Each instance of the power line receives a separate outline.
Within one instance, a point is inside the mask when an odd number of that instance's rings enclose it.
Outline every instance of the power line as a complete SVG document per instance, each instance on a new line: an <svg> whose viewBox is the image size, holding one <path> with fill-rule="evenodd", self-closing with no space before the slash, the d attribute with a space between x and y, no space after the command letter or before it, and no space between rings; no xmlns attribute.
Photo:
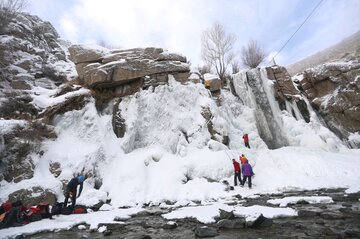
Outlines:
<svg viewBox="0 0 360 239"><path fill-rule="evenodd" d="M272 59L274 60L274 59L285 47L294 36L301 28L305 23L311 16L316 10L324 0L320 0L319 2L310 13L302 23L297 29L285 43L275 55Z"/></svg>

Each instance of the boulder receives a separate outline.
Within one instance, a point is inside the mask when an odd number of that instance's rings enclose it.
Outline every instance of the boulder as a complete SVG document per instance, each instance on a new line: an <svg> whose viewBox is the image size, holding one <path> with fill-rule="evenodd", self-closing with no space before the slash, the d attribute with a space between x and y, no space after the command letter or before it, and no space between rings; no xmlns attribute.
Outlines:
<svg viewBox="0 0 360 239"><path fill-rule="evenodd" d="M62 172L60 163L58 162L52 162L54 163L50 163L50 165L49 169L52 174L57 178L61 173Z"/></svg>
<svg viewBox="0 0 360 239"><path fill-rule="evenodd" d="M31 86L25 81L21 80L17 80L15 81L11 81L10 84L11 87L16 90L30 90L31 88Z"/></svg>
<svg viewBox="0 0 360 239"><path fill-rule="evenodd" d="M106 54L107 50L107 49L99 47L98 48L94 48L84 45L73 45L69 47L70 58L75 64L84 63L94 62L101 61L100 57L102 57Z"/></svg>
<svg viewBox="0 0 360 239"><path fill-rule="evenodd" d="M156 82L168 82L168 75L172 75L178 81L184 83L188 81L189 73L189 66L186 62L186 58L177 54L165 52L163 49L150 47L146 48L137 48L125 50L119 50L107 51L103 49L95 48L93 49L89 47L81 45L74 45L69 48L70 55L76 66L79 78L82 84L86 87L93 89L104 89L108 88L118 90L119 87L141 80L145 87L149 87L145 83L148 78Z"/></svg>
<svg viewBox="0 0 360 239"><path fill-rule="evenodd" d="M271 226L273 223L272 219L267 218L262 215L264 214L260 214L256 220L255 221L247 222L247 225L248 227L256 229L256 228L267 227Z"/></svg>
<svg viewBox="0 0 360 239"><path fill-rule="evenodd" d="M232 211L230 212L220 209L220 214L219 218L222 219L234 219L235 217L234 213Z"/></svg>
<svg viewBox="0 0 360 239"><path fill-rule="evenodd" d="M205 226L199 226L195 228L194 231L196 237L203 237L201 238L208 237L214 237L218 235L218 233L216 229L214 228L209 227Z"/></svg>
<svg viewBox="0 0 360 239"><path fill-rule="evenodd" d="M221 82L220 78L216 75L210 74L211 73L208 73L204 74L204 83L206 88L213 92L217 91L221 89Z"/></svg>
<svg viewBox="0 0 360 239"><path fill-rule="evenodd" d="M163 227L165 229L170 229L168 230L174 229L178 227L178 224L176 222L172 221L168 221Z"/></svg>
<svg viewBox="0 0 360 239"><path fill-rule="evenodd" d="M45 191L43 188L39 187L33 187L29 189L23 189L16 191L12 193L8 196L8 201L10 202L14 202L20 200L22 201L23 205L37 205L42 202L46 202L50 204L54 204L57 200L55 193L47 189Z"/></svg>
<svg viewBox="0 0 360 239"><path fill-rule="evenodd" d="M245 228L246 222L244 218L238 218L236 219L231 220L229 219L223 219L217 222L217 227L220 229L236 229Z"/></svg>

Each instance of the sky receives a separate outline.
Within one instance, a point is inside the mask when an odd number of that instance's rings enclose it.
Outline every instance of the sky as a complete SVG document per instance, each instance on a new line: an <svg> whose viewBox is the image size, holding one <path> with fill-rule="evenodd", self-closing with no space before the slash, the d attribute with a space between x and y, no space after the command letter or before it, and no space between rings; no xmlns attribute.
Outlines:
<svg viewBox="0 0 360 239"><path fill-rule="evenodd" d="M31 0L28 5L27 11L51 22L55 27L61 37L75 43L93 44L103 42L110 46L118 48L127 48L152 46L165 48L171 52L181 53L189 59L193 66L202 65L201 54L201 33L210 28L214 22L219 22L224 26L227 32L234 34L238 37L233 51L240 57L241 50L251 38L257 40L263 49L271 56L275 55L321 0L254 0L250 1L240 0L153 0L149 1L129 0ZM360 30L360 0L323 0L320 6L275 59L278 64L286 66L335 44Z"/></svg>

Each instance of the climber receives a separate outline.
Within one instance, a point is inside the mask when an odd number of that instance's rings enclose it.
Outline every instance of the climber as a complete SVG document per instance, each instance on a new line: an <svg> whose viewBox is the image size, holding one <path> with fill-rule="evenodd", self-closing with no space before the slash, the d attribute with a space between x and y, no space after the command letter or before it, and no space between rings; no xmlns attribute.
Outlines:
<svg viewBox="0 0 360 239"><path fill-rule="evenodd" d="M237 178L239 181L240 185L242 185L241 174L240 164L234 159L232 159L232 160L234 167L234 186L237 186Z"/></svg>
<svg viewBox="0 0 360 239"><path fill-rule="evenodd" d="M75 177L71 179L67 186L65 193L64 207L67 207L67 205L69 197L71 198L72 202L72 203L71 207L74 208L76 203L76 198L78 197L79 197L82 191L83 187L83 183L85 179L85 177L81 175L82 176ZM80 185L79 192L78 196L76 197L77 191L77 186Z"/></svg>
<svg viewBox="0 0 360 239"><path fill-rule="evenodd" d="M243 165L242 164L243 180L241 185L243 186L248 178L248 185L251 190L252 185L251 178L254 174L252 168L252 166L248 163L247 159Z"/></svg>
<svg viewBox="0 0 360 239"><path fill-rule="evenodd" d="M246 160L247 162L247 159L245 155L243 153L240 157L240 161L242 166L245 162Z"/></svg>
<svg viewBox="0 0 360 239"><path fill-rule="evenodd" d="M247 147L250 149L249 141L248 134L245 134L243 137L246 148Z"/></svg>

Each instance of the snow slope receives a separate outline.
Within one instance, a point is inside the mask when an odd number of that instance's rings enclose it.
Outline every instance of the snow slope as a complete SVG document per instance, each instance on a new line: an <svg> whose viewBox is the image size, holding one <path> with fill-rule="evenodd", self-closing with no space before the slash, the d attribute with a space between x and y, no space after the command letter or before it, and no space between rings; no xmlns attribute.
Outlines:
<svg viewBox="0 0 360 239"><path fill-rule="evenodd" d="M120 105L128 127L124 138L116 138L112 129L111 107L101 114L96 110L94 100L81 110L68 112L55 118L55 128L59 136L56 140L45 142L43 147L45 152L43 156L32 155L36 166L34 178L15 183L1 182L1 201L5 201L9 194L21 188L32 186L39 186L53 190L57 195L59 200L63 200L62 189L62 182L66 181L79 172L88 173L91 177L85 181L83 193L77 203L90 205L110 199L113 207L151 203L156 205L166 200L187 202L196 201L214 200L234 194L249 195L295 189L312 189L326 187L346 187L353 191L359 190L360 150L351 150L342 146L340 141L315 120L308 124L301 120L297 120L286 112L282 112L283 125L292 145L275 150L269 150L259 136L254 122L253 109L243 105L227 91L222 92L222 106L218 107L205 88L200 84L183 85L172 80L169 86L159 86L155 90L141 91L132 96L126 97ZM246 188L238 188L228 193L221 180L227 180L232 184L233 172L231 158L237 159L241 153L245 154L254 168L256 175L253 181L256 186L251 191ZM214 116L213 121L214 128L223 135L228 135L230 139L230 149L216 141L212 140L206 126L206 121L199 113L202 107L208 107ZM57 179L48 171L49 163L60 162L62 171ZM245 132L249 133L251 149L244 148L241 137ZM102 187L98 190L94 188L95 182ZM183 131L192 136L186 140Z"/></svg>
<svg viewBox="0 0 360 239"><path fill-rule="evenodd" d="M287 66L289 73L293 76L300 73L308 68L311 68L324 63L338 59L341 59L345 57L350 57L353 55L358 57L360 52L360 30L352 35L346 38L340 42L326 49L316 53L297 62Z"/></svg>

